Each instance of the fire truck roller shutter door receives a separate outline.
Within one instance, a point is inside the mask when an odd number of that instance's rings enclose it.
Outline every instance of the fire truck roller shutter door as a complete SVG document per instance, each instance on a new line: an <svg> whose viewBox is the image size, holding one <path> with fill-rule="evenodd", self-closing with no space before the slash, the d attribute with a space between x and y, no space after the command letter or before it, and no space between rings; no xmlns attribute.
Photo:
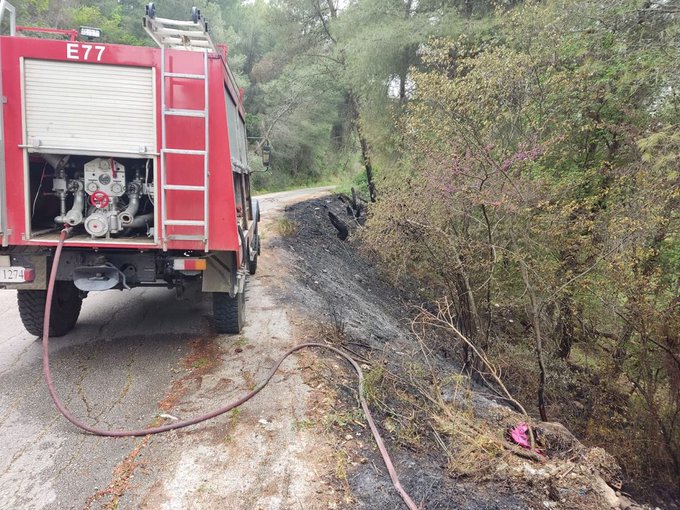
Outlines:
<svg viewBox="0 0 680 510"><path fill-rule="evenodd" d="M27 59L24 64L25 104L27 144L34 147L37 152L82 154L107 152L133 155L156 152L156 136L154 118L154 92L153 73L151 68L70 62L48 61Z"/></svg>

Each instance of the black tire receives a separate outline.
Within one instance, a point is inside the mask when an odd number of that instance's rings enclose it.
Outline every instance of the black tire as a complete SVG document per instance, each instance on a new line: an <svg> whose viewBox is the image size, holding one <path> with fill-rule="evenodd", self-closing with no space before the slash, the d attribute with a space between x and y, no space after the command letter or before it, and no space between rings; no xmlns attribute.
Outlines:
<svg viewBox="0 0 680 510"><path fill-rule="evenodd" d="M249 261L248 270L249 268L249 274L254 276L257 270L258 254L256 253L252 260Z"/></svg>
<svg viewBox="0 0 680 510"><path fill-rule="evenodd" d="M241 334L245 320L245 296L243 292L232 298L228 293L219 293L215 292L213 295L213 315L217 332L221 334Z"/></svg>
<svg viewBox="0 0 680 510"><path fill-rule="evenodd" d="M77 289L72 282L56 281L52 303L49 333L51 337L62 337L73 329L78 319L82 304L82 300ZM43 332L45 306L47 290L19 290L17 294L20 317L25 328L30 334L41 337Z"/></svg>

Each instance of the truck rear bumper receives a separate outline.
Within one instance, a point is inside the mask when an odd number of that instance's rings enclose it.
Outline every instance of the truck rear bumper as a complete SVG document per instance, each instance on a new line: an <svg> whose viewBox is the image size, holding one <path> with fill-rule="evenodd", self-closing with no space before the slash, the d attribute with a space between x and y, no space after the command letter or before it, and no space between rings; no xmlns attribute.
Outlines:
<svg viewBox="0 0 680 510"><path fill-rule="evenodd" d="M234 295L238 293L242 283L241 273L236 266L236 258L234 252L214 252L206 254L201 252L187 258L187 252L165 252L158 250L145 251L133 250L101 250L64 248L56 277L57 281L72 281L81 290L86 292L147 286L166 286L170 288L181 286L187 278L202 278L202 292L222 292ZM50 248L11 247L0 253L10 257L11 265L34 269L34 281L22 283L0 283L0 289L46 290L54 250ZM184 264L176 264L178 259L196 261L200 257L206 258L206 264L199 264L206 269L201 271L180 269Z"/></svg>

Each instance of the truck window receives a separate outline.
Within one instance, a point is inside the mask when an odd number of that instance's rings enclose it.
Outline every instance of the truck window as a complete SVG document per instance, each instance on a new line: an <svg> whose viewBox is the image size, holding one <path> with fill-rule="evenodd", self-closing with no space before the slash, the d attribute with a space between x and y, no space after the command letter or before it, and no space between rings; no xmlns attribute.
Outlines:
<svg viewBox="0 0 680 510"><path fill-rule="evenodd" d="M227 121L229 137L229 146L232 160L241 161L238 152L238 146L237 141L238 137L237 120L238 115L236 110L236 106L231 97L231 96L225 86L224 93L225 91L225 100L227 111Z"/></svg>

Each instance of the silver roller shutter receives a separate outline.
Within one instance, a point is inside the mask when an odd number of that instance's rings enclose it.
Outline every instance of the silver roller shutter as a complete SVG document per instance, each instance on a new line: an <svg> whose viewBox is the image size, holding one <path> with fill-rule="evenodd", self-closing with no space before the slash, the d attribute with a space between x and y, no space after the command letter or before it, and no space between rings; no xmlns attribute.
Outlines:
<svg viewBox="0 0 680 510"><path fill-rule="evenodd" d="M26 143L37 151L81 154L106 152L136 155L155 152L156 142L154 115L154 82L152 68L53 61L28 60L24 60L24 87L26 131Z"/></svg>

